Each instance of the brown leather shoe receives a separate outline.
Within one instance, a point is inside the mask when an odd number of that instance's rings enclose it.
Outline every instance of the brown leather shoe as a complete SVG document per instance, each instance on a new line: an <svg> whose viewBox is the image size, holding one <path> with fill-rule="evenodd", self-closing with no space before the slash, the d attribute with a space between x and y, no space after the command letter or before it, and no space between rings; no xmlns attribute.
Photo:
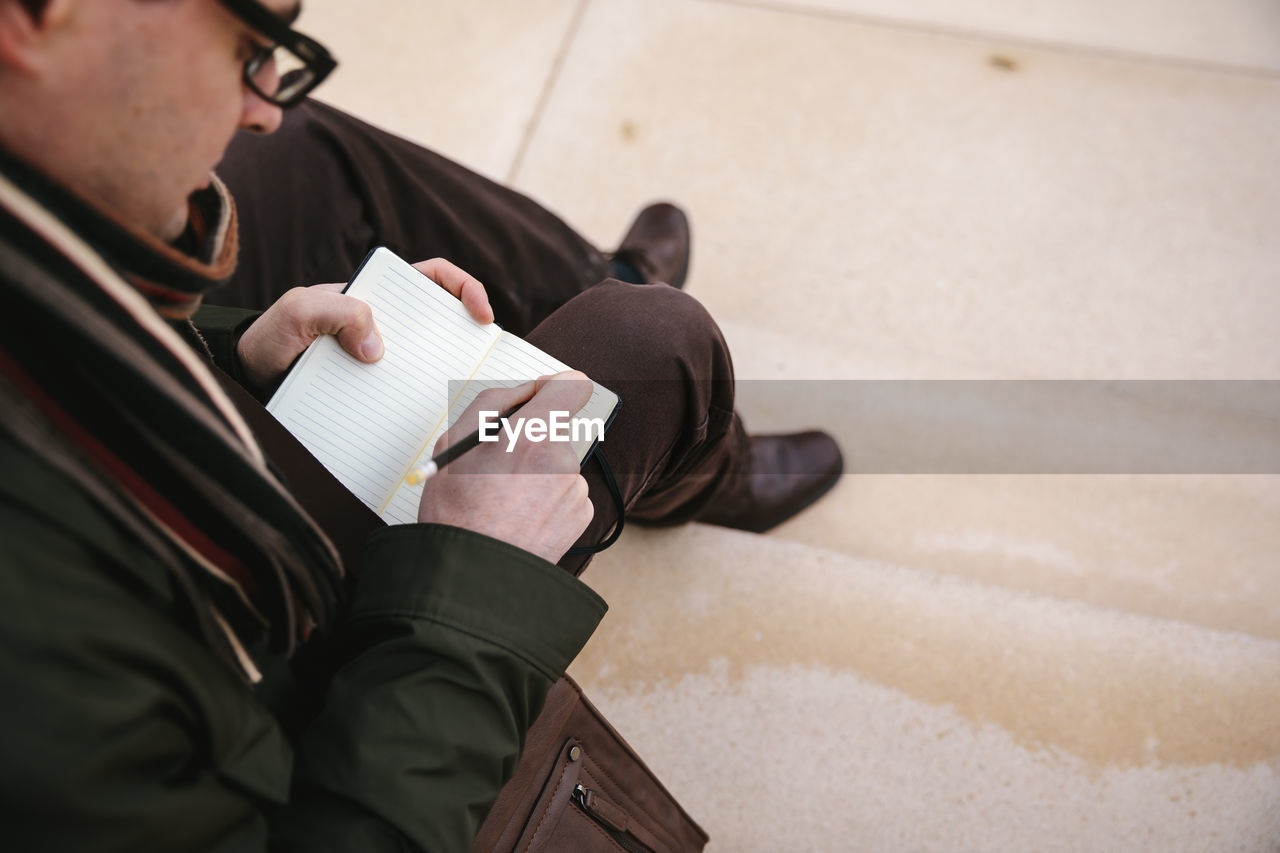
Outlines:
<svg viewBox="0 0 1280 853"><path fill-rule="evenodd" d="M688 220L682 209L662 201L646 207L637 216L612 257L616 270L634 269L645 284L663 282L678 289L683 287L688 273L691 250L691 234ZM619 274L625 280L632 280L631 275Z"/></svg>
<svg viewBox="0 0 1280 853"><path fill-rule="evenodd" d="M750 437L751 458L746 470L721 486L714 499L695 521L755 532L764 532L790 518L809 506L834 486L843 470L843 461L839 448L831 437L817 430L795 434Z"/></svg>

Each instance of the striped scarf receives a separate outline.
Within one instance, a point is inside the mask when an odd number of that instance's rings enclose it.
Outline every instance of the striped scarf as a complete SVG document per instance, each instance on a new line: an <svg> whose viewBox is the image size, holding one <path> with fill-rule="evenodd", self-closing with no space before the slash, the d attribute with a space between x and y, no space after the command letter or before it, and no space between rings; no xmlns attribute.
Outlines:
<svg viewBox="0 0 1280 853"><path fill-rule="evenodd" d="M257 658L265 651L289 654L314 626L332 621L343 570L332 544L273 476L248 428L216 381L188 318L203 294L231 275L236 255L235 208L220 181L191 197L188 254L134 229L0 150L0 403L4 408L3 428L83 489L105 511L162 561L192 610L197 627L215 652L252 682L260 678Z"/></svg>

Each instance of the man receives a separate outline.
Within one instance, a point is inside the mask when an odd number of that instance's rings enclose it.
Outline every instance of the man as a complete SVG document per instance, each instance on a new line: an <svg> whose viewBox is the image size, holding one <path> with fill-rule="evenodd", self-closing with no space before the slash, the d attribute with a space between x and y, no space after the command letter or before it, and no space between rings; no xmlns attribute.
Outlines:
<svg viewBox="0 0 1280 853"><path fill-rule="evenodd" d="M315 336L332 333L358 359L377 361L382 347L367 307L324 286L294 290L262 314L206 312L202 339L189 321L205 294L232 275L237 250L236 208L211 170L237 128L268 134L333 65L321 47L289 29L298 7L281 0L0 0L0 469L0 681L6 701L0 744L0 819L7 846L23 850L464 850L519 755L522 739L547 693L603 616L604 602L557 564L580 570L569 546L596 542L621 519L601 494L598 468L583 476L565 445L522 443L510 455L491 445L473 451L425 487L417 524L375 529L344 562L312 489L288 490L258 440L271 432L260 407L217 371L210 358L262 396ZM821 435L751 440L732 411L732 370L722 339L698 304L674 288L609 281L525 311L531 341L623 393L626 409L606 438L628 514L657 524L699 519L754 529L770 526L821 494L839 472L839 455ZM634 228L617 267L647 280L685 263L672 244L671 211L661 207ZM590 388L579 373L485 394L486 409L522 404L525 417L580 408ZM505 282L494 307L480 281L447 260L419 264L482 322L522 304L516 282ZM266 228L243 235L262 256L299 251ZM319 107L304 107L311 122L331 121L352 145L361 131ZM502 216L494 228L522 246L538 242Z"/></svg>

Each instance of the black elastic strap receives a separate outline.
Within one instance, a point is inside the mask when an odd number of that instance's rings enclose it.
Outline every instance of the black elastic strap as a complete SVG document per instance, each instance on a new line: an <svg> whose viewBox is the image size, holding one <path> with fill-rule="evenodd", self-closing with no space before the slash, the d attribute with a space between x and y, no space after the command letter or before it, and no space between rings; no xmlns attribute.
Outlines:
<svg viewBox="0 0 1280 853"><path fill-rule="evenodd" d="M612 531L606 539L596 545L584 546L576 546L566 551L566 556L576 556L593 555L607 549L617 541L623 531L625 516L625 504L612 469L601 448L597 447L593 455L598 462L607 487L614 501L617 512L617 521Z"/></svg>

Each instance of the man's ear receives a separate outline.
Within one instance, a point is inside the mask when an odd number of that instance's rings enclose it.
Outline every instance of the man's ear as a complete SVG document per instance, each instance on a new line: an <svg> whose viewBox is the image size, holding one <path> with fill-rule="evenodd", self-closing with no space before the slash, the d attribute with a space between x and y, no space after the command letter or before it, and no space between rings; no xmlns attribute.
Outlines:
<svg viewBox="0 0 1280 853"><path fill-rule="evenodd" d="M70 17L75 0L49 0L38 15L32 13L28 6L18 0L0 0L0 69L31 75L39 71L44 48L49 36L62 27Z"/></svg>

